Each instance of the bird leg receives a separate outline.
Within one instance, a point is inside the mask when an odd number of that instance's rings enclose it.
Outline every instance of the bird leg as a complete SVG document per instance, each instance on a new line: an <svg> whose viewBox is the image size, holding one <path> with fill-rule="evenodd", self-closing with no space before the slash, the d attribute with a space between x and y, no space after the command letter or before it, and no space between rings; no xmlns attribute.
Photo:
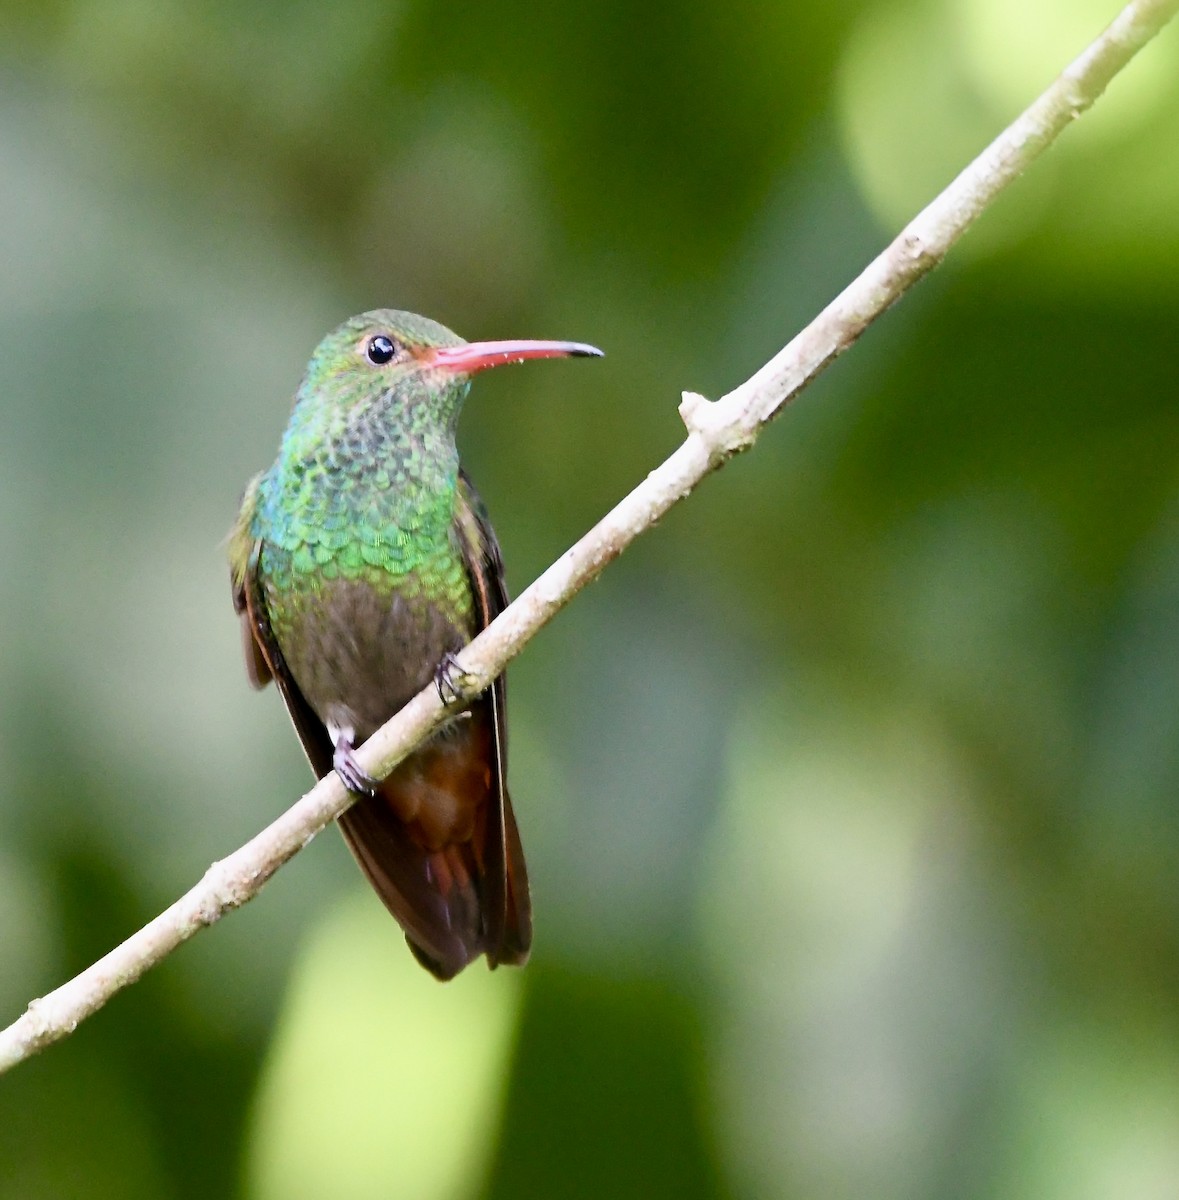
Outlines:
<svg viewBox="0 0 1179 1200"><path fill-rule="evenodd" d="M454 653L447 652L436 668L434 674L434 681L441 702L448 707L464 699L466 694L476 685L476 678L461 667Z"/></svg>
<svg viewBox="0 0 1179 1200"><path fill-rule="evenodd" d="M333 768L350 793L360 796L371 796L375 794L379 782L367 773L356 760L352 740L348 733L342 731L336 735L333 756Z"/></svg>

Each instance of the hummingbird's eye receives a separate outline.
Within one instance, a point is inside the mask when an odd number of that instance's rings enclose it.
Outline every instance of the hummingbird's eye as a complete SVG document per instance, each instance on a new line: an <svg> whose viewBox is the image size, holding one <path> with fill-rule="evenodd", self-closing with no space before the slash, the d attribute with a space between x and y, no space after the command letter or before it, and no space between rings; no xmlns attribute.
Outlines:
<svg viewBox="0 0 1179 1200"><path fill-rule="evenodd" d="M366 356L371 363L378 366L387 364L395 357L399 349L398 345L391 338L384 334L377 334L370 338L366 344L365 351Z"/></svg>

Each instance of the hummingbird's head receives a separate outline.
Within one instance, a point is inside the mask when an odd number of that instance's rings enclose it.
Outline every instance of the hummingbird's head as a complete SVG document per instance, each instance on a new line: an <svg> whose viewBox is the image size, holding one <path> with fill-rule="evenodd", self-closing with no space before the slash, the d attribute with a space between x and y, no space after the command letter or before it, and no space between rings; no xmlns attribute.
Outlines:
<svg viewBox="0 0 1179 1200"><path fill-rule="evenodd" d="M345 322L323 339L311 358L297 398L297 408L306 405L343 412L378 407L389 416L453 426L473 374L491 367L536 358L603 355L597 348L580 343L559 341L503 341L468 343L441 324L409 312L385 309L363 313Z"/></svg>

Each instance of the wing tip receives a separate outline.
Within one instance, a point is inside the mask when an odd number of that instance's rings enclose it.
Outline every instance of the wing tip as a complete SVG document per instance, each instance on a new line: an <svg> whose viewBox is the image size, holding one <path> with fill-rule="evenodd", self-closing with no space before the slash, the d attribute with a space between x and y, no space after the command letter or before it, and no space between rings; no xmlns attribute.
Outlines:
<svg viewBox="0 0 1179 1200"><path fill-rule="evenodd" d="M460 952L448 957L435 957L425 948L414 940L410 934L406 933L405 940L415 959L427 972L440 982L448 982L454 978L482 952L482 947L472 952L464 943Z"/></svg>

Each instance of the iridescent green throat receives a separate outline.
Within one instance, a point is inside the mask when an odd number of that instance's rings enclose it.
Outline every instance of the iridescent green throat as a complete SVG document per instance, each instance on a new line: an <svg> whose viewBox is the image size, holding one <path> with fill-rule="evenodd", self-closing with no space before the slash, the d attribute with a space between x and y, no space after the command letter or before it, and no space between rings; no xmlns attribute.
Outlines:
<svg viewBox="0 0 1179 1200"><path fill-rule="evenodd" d="M277 461L261 478L251 535L263 541L261 572L271 592L287 598L296 609L333 579L362 580L379 590L426 597L458 617L467 617L471 604L465 569L451 533L459 475L455 428L467 384L463 379L432 379L415 372L388 379L381 388L363 387L350 375L313 360L299 392Z"/></svg>

